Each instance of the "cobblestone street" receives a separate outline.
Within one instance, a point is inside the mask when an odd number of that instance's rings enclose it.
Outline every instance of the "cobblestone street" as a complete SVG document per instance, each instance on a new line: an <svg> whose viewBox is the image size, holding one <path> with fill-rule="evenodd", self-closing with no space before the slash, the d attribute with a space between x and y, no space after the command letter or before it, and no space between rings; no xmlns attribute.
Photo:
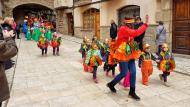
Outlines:
<svg viewBox="0 0 190 107"><path fill-rule="evenodd" d="M61 49L60 56L53 56L51 47L49 47L48 53L48 57L42 57L41 52L36 43L32 41L26 41L22 38L20 45L17 63L15 71L13 86L11 92L11 97L8 103L8 107L96 107L161 107L190 107L190 76L174 72L169 77L168 84L169 82L170 87L165 87L159 79L158 74L161 73L155 66L154 72L150 79L150 83L149 86L143 86L141 83L141 73L139 68L137 68L137 93L141 98L142 100L138 102L128 98L128 90L124 89L122 85L117 85L116 87L119 91L115 94L111 93L106 86L107 82L111 81L112 77L106 77L103 71L103 67L98 67L98 77L99 83L95 84L92 79L92 74L83 72L81 61L81 56L78 50L80 46L81 39L75 38L73 37L63 36L63 43ZM190 71L190 59L177 58L176 59L178 65L176 69L180 72L186 71L183 73L188 74ZM7 72L10 85L11 85L12 77L11 71Z"/></svg>

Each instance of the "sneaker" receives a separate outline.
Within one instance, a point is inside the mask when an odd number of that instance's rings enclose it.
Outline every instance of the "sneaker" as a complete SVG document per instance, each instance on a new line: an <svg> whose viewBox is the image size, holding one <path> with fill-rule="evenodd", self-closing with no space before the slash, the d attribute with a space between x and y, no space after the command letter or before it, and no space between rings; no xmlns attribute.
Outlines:
<svg viewBox="0 0 190 107"><path fill-rule="evenodd" d="M143 83L143 85L148 86L148 83Z"/></svg>
<svg viewBox="0 0 190 107"><path fill-rule="evenodd" d="M111 91L111 92L116 93L117 92L115 88L112 83L108 83L107 86Z"/></svg>
<svg viewBox="0 0 190 107"><path fill-rule="evenodd" d="M95 81L93 82L98 83L98 80L96 79L93 80Z"/></svg>

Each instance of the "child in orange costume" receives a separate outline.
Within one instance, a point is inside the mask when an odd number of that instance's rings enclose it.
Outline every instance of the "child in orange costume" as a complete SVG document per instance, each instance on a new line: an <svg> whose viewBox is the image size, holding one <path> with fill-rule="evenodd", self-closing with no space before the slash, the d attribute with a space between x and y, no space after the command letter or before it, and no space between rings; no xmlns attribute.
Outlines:
<svg viewBox="0 0 190 107"><path fill-rule="evenodd" d="M170 73L174 71L175 67L176 67L174 58L173 54L169 51L168 45L166 43L162 44L162 50L160 54L159 59L160 60L159 65L158 64L159 70L160 70L164 73L159 75L160 79L164 81L164 85L168 87L170 86L167 84L167 78L170 74Z"/></svg>
<svg viewBox="0 0 190 107"><path fill-rule="evenodd" d="M142 84L148 86L149 78L150 74L151 75L153 71L153 65L152 60L156 61L156 59L152 54L150 51L150 45L146 43L146 44L143 45L143 50L142 54L139 59L139 67L141 68L142 76Z"/></svg>
<svg viewBox="0 0 190 107"><path fill-rule="evenodd" d="M110 49L109 50L108 63L108 68L106 72L106 76L108 76L109 71L112 70L112 76L115 77L115 68L117 65L117 63L115 59L114 60L114 55L116 48L116 43L115 39L112 39L110 43L109 44Z"/></svg>

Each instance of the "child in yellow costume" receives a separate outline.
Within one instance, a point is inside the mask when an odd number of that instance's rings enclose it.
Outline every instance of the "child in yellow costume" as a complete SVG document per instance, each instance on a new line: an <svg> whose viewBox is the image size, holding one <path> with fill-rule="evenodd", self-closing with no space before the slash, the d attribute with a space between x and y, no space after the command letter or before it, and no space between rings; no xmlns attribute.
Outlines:
<svg viewBox="0 0 190 107"><path fill-rule="evenodd" d="M150 51L150 45L146 43L146 44L143 45L143 50L142 54L139 59L139 68L141 68L142 76L142 84L148 86L149 78L150 74L151 75L153 71L153 65L152 60L156 61L156 59L152 54Z"/></svg>
<svg viewBox="0 0 190 107"><path fill-rule="evenodd" d="M169 85L167 83L167 77L171 74L169 73L173 72L176 66L175 64L174 57L171 52L170 52L167 44L165 42L162 46L162 50L159 57L160 62L158 66L159 68L159 69L164 73L159 75L161 81L162 80L164 81L164 85L169 87Z"/></svg>

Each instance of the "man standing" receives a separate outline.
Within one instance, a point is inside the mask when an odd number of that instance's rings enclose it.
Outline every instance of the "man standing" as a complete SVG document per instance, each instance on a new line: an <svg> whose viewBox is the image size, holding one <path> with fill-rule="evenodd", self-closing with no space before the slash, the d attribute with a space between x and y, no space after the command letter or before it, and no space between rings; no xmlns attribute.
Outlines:
<svg viewBox="0 0 190 107"><path fill-rule="evenodd" d="M115 39L116 39L117 35L117 26L114 21L115 20L111 20L110 34L110 38Z"/></svg>
<svg viewBox="0 0 190 107"><path fill-rule="evenodd" d="M139 44L139 48L142 52L143 50L143 40L145 35L145 31L144 33L137 37L136 36L134 40ZM141 20L141 19L138 15L135 19L134 29L137 29L144 24Z"/></svg>

